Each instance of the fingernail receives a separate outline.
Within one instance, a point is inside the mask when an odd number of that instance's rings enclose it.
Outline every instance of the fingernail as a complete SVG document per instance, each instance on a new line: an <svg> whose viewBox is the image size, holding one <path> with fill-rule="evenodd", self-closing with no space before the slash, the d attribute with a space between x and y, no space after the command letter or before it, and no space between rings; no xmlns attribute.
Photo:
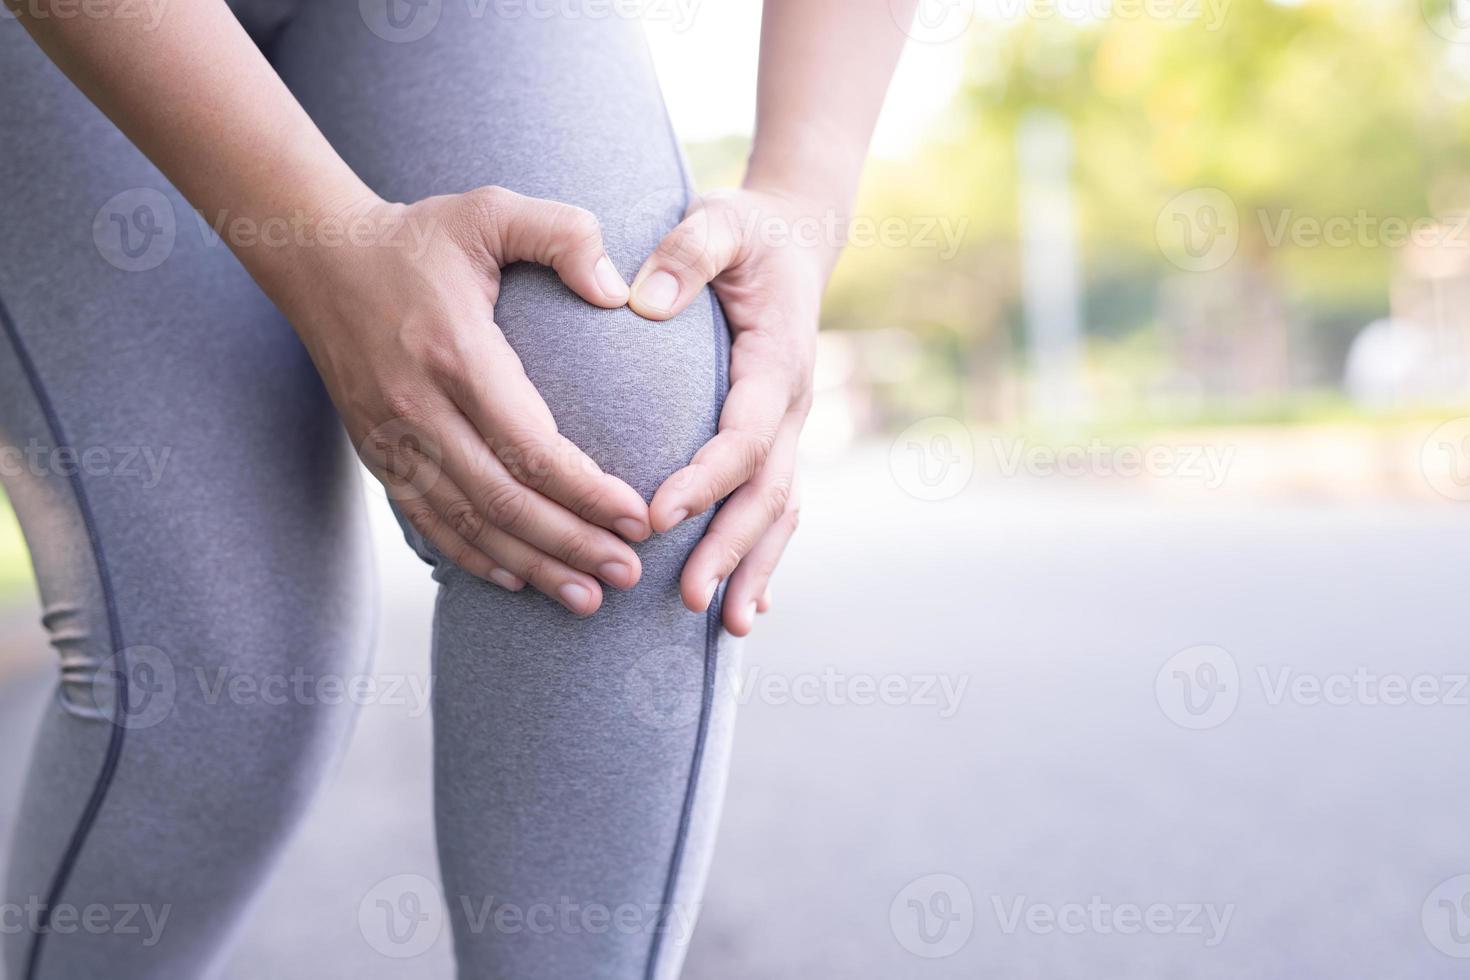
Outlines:
<svg viewBox="0 0 1470 980"><path fill-rule="evenodd" d="M496 584L510 591L517 591L522 588L524 583L516 577L504 569L496 568L489 573L489 578Z"/></svg>
<svg viewBox="0 0 1470 980"><path fill-rule="evenodd" d="M678 296L679 286L677 279L669 272L659 271L647 277L639 286L638 297L640 304L654 311L665 312L671 310Z"/></svg>
<svg viewBox="0 0 1470 980"><path fill-rule="evenodd" d="M620 588L625 587L632 574L631 568L625 564L614 562L603 563L598 568L598 573L600 578Z"/></svg>
<svg viewBox="0 0 1470 980"><path fill-rule="evenodd" d="M605 255L598 260L595 266L595 275L601 289L610 300L621 302L626 301L629 295L628 286L619 274L610 259Z"/></svg>
<svg viewBox="0 0 1470 980"><path fill-rule="evenodd" d="M717 576L708 583L705 591L706 595L706 608L713 601L714 595L720 583L720 580Z"/></svg>
<svg viewBox="0 0 1470 980"><path fill-rule="evenodd" d="M688 509L679 509L672 514L670 520L670 527L675 526L685 520L689 515Z"/></svg>
<svg viewBox="0 0 1470 980"><path fill-rule="evenodd" d="M627 517L616 519L613 523L616 531L625 538L631 540L642 540L646 533L646 525L641 521Z"/></svg>
<svg viewBox="0 0 1470 980"><path fill-rule="evenodd" d="M590 590L580 584L569 582L558 587L557 591L563 603L572 611L579 614L591 604L592 596Z"/></svg>
<svg viewBox="0 0 1470 980"><path fill-rule="evenodd" d="M771 606L772 602L770 586L768 586L764 591L758 602L758 605L763 606L768 610Z"/></svg>
<svg viewBox="0 0 1470 980"><path fill-rule="evenodd" d="M757 601L751 601L746 608L745 621L747 625L753 625L757 612Z"/></svg>

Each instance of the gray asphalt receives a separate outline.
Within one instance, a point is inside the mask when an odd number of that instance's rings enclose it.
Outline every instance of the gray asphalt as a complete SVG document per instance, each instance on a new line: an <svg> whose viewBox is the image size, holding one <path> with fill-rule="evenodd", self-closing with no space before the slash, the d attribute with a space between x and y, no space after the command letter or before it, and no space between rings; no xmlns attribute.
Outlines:
<svg viewBox="0 0 1470 980"><path fill-rule="evenodd" d="M718 857L686 973L688 980L868 978L1440 978L1470 973L1470 848L1466 670L1469 505L1247 501L1200 493L1159 497L1105 483L1080 486L1041 479L981 482L948 501L919 502L896 485L881 451L810 469L804 527L775 587L777 607L749 646L742 723ZM413 704L367 707L351 752L285 857L228 960L226 980L448 978L447 936L417 959L393 960L374 951L357 927L358 903L377 882L402 872L435 876L430 826L427 720ZM382 673L425 675L431 588L422 568L384 526ZM22 745L47 681L39 632L23 609L6 635L31 658L0 685L0 739ZM20 771L19 752L0 753L0 817L7 831ZM1185 682L1217 686L1212 701Z"/></svg>

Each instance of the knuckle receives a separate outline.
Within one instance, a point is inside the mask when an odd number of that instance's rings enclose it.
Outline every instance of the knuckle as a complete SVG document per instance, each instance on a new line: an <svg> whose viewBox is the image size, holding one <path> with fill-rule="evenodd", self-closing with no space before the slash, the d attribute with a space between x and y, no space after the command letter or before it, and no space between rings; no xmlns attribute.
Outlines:
<svg viewBox="0 0 1470 980"><path fill-rule="evenodd" d="M792 495L792 486L789 477L784 475L776 477L767 488L766 499L768 523L774 523L781 518L791 509Z"/></svg>
<svg viewBox="0 0 1470 980"><path fill-rule="evenodd" d="M438 383L458 389L458 383L464 375L465 351L449 337L434 337L421 344L413 356L427 374Z"/></svg>
<svg viewBox="0 0 1470 980"><path fill-rule="evenodd" d="M549 567L545 558L538 554L532 554L524 560L516 574L525 581L534 583L544 590L552 585L548 578Z"/></svg>
<svg viewBox="0 0 1470 980"><path fill-rule="evenodd" d="M739 435L738 450L740 460L748 473L756 472L764 463L771 453L775 437L773 431L744 431Z"/></svg>
<svg viewBox="0 0 1470 980"><path fill-rule="evenodd" d="M499 186L487 185L467 191L459 197L459 209L453 212L448 227L451 237L462 248L471 254L482 255L488 247L490 254L483 256L494 260L499 248L499 230L509 205L509 192Z"/></svg>
<svg viewBox="0 0 1470 980"><path fill-rule="evenodd" d="M600 244L602 235L599 220L588 210L570 205L563 205L557 215L555 227L557 237L577 250Z"/></svg>
<svg viewBox="0 0 1470 980"><path fill-rule="evenodd" d="M388 417L383 424L403 423L412 424L421 421L427 414L425 400L420 393L409 388L393 388L384 391L382 395L382 407Z"/></svg>
<svg viewBox="0 0 1470 980"><path fill-rule="evenodd" d="M705 512L715 505L721 498L721 489L718 483L720 478L703 465L697 465L689 468L689 474L688 483L696 487L694 498L698 504L698 512Z"/></svg>
<svg viewBox="0 0 1470 980"><path fill-rule="evenodd" d="M703 280L713 279L719 271L713 256L708 248L708 236L706 231L698 226L686 223L671 232L659 249L663 264L685 271Z"/></svg>
<svg viewBox="0 0 1470 980"><path fill-rule="evenodd" d="M509 531L520 529L528 519L531 502L529 494L520 486L510 482L501 482L491 487L485 494L484 513L494 526Z"/></svg>
<svg viewBox="0 0 1470 980"><path fill-rule="evenodd" d="M587 518L603 513L608 507L608 497L606 492L597 482L575 487L569 505L571 510L580 516Z"/></svg>
<svg viewBox="0 0 1470 980"><path fill-rule="evenodd" d="M743 546L742 542L732 537L723 536L718 540L717 551L722 577L737 567L749 549Z"/></svg>
<svg viewBox="0 0 1470 980"><path fill-rule="evenodd" d="M457 498L446 505L444 512L444 523L466 541L475 541L484 530L484 518L467 499Z"/></svg>
<svg viewBox="0 0 1470 980"><path fill-rule="evenodd" d="M595 556L596 547L588 534L580 531L574 531L565 535L559 543L557 553L566 563L575 567L584 567L591 564Z"/></svg>
<svg viewBox="0 0 1470 980"><path fill-rule="evenodd" d="M503 187L496 185L484 185L468 192L465 196L467 202L476 213L476 217L487 221L496 222L503 215L509 203L509 192Z"/></svg>
<svg viewBox="0 0 1470 980"><path fill-rule="evenodd" d="M425 502L414 506L401 508L405 518L414 529L425 538L432 539L436 533L439 520L438 514Z"/></svg>
<svg viewBox="0 0 1470 980"><path fill-rule="evenodd" d="M542 440L530 435L520 435L508 439L498 456L516 478L526 485L536 489L543 487L549 479L555 464L555 451Z"/></svg>

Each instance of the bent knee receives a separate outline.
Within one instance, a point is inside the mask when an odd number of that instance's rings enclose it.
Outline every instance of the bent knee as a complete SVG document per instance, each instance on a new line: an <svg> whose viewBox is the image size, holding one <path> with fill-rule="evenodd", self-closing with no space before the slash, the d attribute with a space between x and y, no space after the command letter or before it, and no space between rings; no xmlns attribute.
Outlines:
<svg viewBox="0 0 1470 980"><path fill-rule="evenodd" d="M606 310L593 307L570 292L549 269L518 265L507 270L496 310L496 320L556 419L559 429L602 467L648 497L714 434L726 385L728 333L713 297L700 298L679 316L664 322L647 321L626 308Z"/></svg>

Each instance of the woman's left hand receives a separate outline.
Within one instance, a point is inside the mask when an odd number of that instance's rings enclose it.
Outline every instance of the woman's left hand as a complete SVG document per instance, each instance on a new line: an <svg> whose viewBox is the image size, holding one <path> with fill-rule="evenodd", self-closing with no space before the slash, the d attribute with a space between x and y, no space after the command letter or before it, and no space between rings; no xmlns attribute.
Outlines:
<svg viewBox="0 0 1470 980"><path fill-rule="evenodd" d="M723 306L731 331L730 388L719 419L718 433L658 489L650 506L652 527L660 533L728 498L687 561L680 578L683 601L691 611L706 611L720 582L728 576L723 625L737 637L750 633L756 612L769 608L768 581L797 525L796 455L799 434L809 410L820 300L840 245L836 213L785 194L746 188L717 192L697 200L644 264L633 282L630 307L651 320L665 320L685 309L709 283Z"/></svg>

